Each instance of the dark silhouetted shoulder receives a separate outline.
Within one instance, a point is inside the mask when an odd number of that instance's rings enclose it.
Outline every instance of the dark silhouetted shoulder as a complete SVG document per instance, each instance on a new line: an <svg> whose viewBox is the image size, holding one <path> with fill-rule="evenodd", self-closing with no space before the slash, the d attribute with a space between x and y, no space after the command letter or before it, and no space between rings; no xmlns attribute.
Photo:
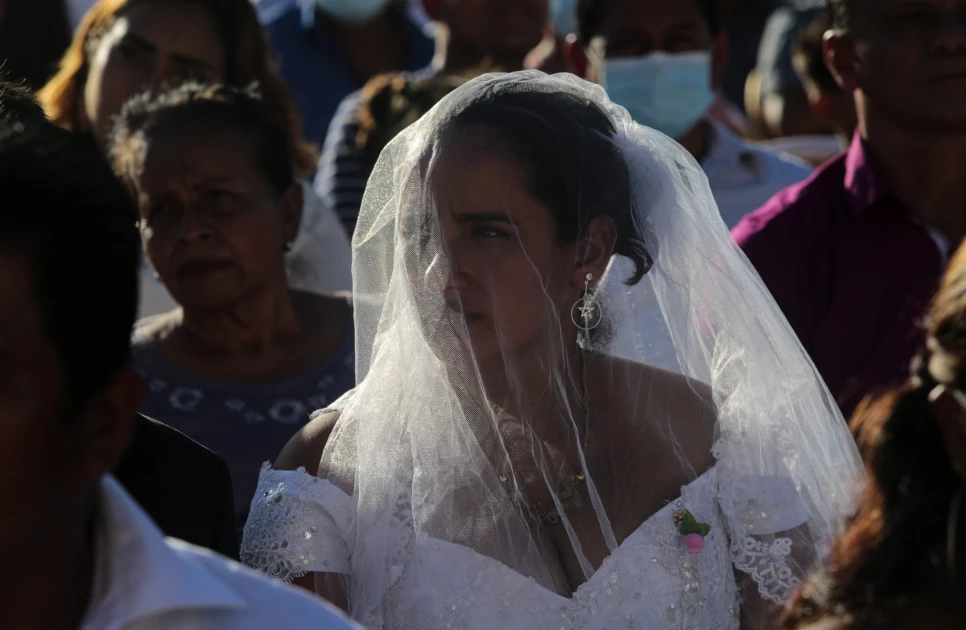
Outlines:
<svg viewBox="0 0 966 630"><path fill-rule="evenodd" d="M238 543L234 533L234 511L231 479L227 464L216 454L175 429L140 414L130 447L114 471L114 475L167 536L177 538L233 558L238 557Z"/></svg>

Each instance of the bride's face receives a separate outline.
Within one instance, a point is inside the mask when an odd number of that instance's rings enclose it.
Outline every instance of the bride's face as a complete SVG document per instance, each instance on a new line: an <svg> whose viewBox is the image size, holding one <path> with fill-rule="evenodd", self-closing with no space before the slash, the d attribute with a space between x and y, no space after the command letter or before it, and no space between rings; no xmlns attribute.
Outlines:
<svg viewBox="0 0 966 630"><path fill-rule="evenodd" d="M499 362L539 349L545 356L548 343L559 345L570 342L577 334L569 315L571 306L580 295L575 283L576 244L560 241L557 221L550 209L536 200L526 187L525 172L515 157L481 132L466 132L447 144L436 163L432 180L444 251L450 267L443 297L452 316L463 320L480 367L499 367Z"/></svg>

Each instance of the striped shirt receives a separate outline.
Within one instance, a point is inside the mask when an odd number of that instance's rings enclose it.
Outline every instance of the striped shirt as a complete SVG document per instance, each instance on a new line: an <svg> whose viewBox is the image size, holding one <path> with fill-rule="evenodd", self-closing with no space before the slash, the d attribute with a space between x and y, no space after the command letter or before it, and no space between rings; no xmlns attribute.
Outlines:
<svg viewBox="0 0 966 630"><path fill-rule="evenodd" d="M359 214L363 195L372 169L366 162L357 146L356 141L359 132L358 115L364 104L361 89L349 95L340 103L333 118L324 144L321 158L314 184L315 192L347 227L354 226ZM410 75L410 79L418 81L431 78L435 72L431 66Z"/></svg>
<svg viewBox="0 0 966 630"><path fill-rule="evenodd" d="M324 143L318 171L314 182L315 192L346 226L354 224L359 214L363 195L371 170L356 145L356 140L359 130L357 119L359 111L363 104L361 91L356 91L345 98L337 108Z"/></svg>

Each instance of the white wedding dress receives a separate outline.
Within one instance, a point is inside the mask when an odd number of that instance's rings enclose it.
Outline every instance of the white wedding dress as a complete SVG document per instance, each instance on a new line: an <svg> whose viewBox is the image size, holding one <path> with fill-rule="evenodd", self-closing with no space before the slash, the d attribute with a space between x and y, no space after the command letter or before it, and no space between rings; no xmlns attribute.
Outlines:
<svg viewBox="0 0 966 630"><path fill-rule="evenodd" d="M845 423L797 338L755 272L731 241L699 164L673 140L637 124L599 88L570 75L525 72L479 77L454 91L386 146L369 181L352 244L357 387L332 406L340 414L321 452L302 453L286 465L304 464L318 475L263 469L240 551L244 562L285 580L306 573L338 575L325 588L342 587L351 617L367 627L385 629L674 628L692 630L737 628L742 621L764 622L789 599L837 529L861 463ZM709 525L699 553L689 553L687 535L694 546Z"/></svg>
<svg viewBox="0 0 966 630"><path fill-rule="evenodd" d="M739 594L723 513L718 501L717 469L713 468L680 490L682 495L643 522L568 599L499 562L466 547L426 536L405 537L405 527L393 556L421 556L420 564L404 569L402 563L390 569L391 581L384 616L392 628L498 628L502 630L626 628L712 630L739 628ZM353 499L331 483L303 471L276 471L266 464L261 473L241 555L247 564L286 581L311 572L350 574L351 568L350 549L355 508ZM800 583L785 563L793 547L790 538L778 537L768 542L750 535L739 546L748 565L755 565L754 578L783 602ZM672 519L678 510L686 510L712 527L701 552L690 554ZM804 521L804 514L793 508L780 511L772 507L771 514L782 515L748 534L765 535L794 528Z"/></svg>

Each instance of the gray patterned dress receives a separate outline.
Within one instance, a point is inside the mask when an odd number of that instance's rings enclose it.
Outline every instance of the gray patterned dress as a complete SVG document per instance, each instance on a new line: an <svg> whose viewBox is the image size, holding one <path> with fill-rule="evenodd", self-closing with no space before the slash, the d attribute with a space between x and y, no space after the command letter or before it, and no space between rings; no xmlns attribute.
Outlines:
<svg viewBox="0 0 966 630"><path fill-rule="evenodd" d="M350 325L340 346L332 355L303 373L282 382L248 385L201 380L187 373L164 355L154 342L136 330L134 337L134 364L145 380L147 391L140 412L175 428L222 456L229 466L234 489L235 521L239 539L246 520L261 466L265 461L274 461L289 439L307 423L312 412L324 408L354 386L354 339L350 313Z"/></svg>

